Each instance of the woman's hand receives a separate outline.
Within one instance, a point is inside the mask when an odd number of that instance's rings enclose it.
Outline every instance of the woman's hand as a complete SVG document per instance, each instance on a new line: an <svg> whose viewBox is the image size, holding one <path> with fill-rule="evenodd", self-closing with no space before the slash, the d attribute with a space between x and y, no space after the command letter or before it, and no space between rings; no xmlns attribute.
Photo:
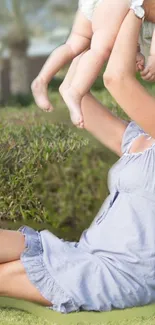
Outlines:
<svg viewBox="0 0 155 325"><path fill-rule="evenodd" d="M144 70L142 72L141 70L141 75L142 79L147 81L154 82L155 80L155 55L151 55L148 57L148 61L146 66Z"/></svg>
<svg viewBox="0 0 155 325"><path fill-rule="evenodd" d="M154 23L155 23L155 1L153 0L145 0L143 6L143 7L145 11L145 18L146 20L151 22Z"/></svg>
<svg viewBox="0 0 155 325"><path fill-rule="evenodd" d="M137 72L142 71L144 70L145 64L145 59L144 55L140 52L137 52L136 59L136 70Z"/></svg>

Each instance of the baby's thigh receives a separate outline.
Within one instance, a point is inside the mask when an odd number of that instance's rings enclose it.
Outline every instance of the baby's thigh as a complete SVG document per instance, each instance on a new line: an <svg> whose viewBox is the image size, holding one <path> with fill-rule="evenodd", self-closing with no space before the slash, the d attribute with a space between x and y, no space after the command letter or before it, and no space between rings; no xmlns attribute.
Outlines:
<svg viewBox="0 0 155 325"><path fill-rule="evenodd" d="M72 29L72 32L85 38L91 39L92 35L92 25L91 21L88 20L83 13L79 10L78 10L76 15L74 21Z"/></svg>
<svg viewBox="0 0 155 325"><path fill-rule="evenodd" d="M131 0L103 0L97 7L94 12L92 20L92 25L93 33L94 33L99 30L101 30L104 36L110 44L109 45L113 46L121 25L131 5Z"/></svg>

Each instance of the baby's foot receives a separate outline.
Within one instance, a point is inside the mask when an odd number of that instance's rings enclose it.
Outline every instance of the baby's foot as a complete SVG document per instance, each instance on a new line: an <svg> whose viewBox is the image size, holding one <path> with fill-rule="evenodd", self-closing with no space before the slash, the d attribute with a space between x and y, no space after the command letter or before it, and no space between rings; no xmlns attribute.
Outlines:
<svg viewBox="0 0 155 325"><path fill-rule="evenodd" d="M48 92L47 85L42 78L38 77L33 81L33 82L31 86L32 92L36 103L38 107L39 107L45 111L52 111L53 109L53 107L50 102L48 98Z"/></svg>
<svg viewBox="0 0 155 325"><path fill-rule="evenodd" d="M81 104L82 98L74 88L71 87L63 91L63 98L65 102L69 109L72 122L73 122L73 124L80 128L84 128L84 123L83 116L81 110Z"/></svg>

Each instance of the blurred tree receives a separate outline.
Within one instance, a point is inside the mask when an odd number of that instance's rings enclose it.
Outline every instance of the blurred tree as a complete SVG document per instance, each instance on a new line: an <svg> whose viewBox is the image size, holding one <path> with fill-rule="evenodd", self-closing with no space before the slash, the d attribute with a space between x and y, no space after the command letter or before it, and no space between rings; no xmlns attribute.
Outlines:
<svg viewBox="0 0 155 325"><path fill-rule="evenodd" d="M3 64L3 54L4 48L1 42L0 43L0 105L2 101L2 78Z"/></svg>
<svg viewBox="0 0 155 325"><path fill-rule="evenodd" d="M68 26L72 24L73 18L78 7L78 0L53 0L49 2L49 6L51 7L52 14L53 12L56 16L58 21L59 20L62 23L66 24Z"/></svg>
<svg viewBox="0 0 155 325"><path fill-rule="evenodd" d="M47 11L46 7L48 0L8 0L1 0L0 21L0 40L3 45L9 50L10 56L10 79L11 93L12 95L23 94L29 94L28 66L27 57L27 50L29 45L30 37L35 34L36 35L40 34L43 29L44 22L46 25L48 11Z"/></svg>
<svg viewBox="0 0 155 325"><path fill-rule="evenodd" d="M0 0L0 41L3 45L3 46L9 50L10 58L10 89L12 95L24 94L28 94L30 90L28 65L27 52L31 37L36 36L41 36L46 31L51 30L51 36L52 34L52 30L58 25L71 27L73 17L78 5L78 0L32 0Z"/></svg>

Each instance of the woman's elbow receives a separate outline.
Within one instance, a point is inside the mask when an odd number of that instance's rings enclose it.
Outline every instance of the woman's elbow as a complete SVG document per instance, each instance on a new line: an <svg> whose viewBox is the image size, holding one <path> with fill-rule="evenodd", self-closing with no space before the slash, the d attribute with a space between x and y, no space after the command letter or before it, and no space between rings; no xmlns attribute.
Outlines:
<svg viewBox="0 0 155 325"><path fill-rule="evenodd" d="M103 80L104 84L107 89L108 90L110 91L117 86L117 88L119 87L121 88L124 84L124 82L126 82L130 76L127 74L122 73L124 72L116 72L116 71L112 73L110 73L107 71L106 70L103 76Z"/></svg>

